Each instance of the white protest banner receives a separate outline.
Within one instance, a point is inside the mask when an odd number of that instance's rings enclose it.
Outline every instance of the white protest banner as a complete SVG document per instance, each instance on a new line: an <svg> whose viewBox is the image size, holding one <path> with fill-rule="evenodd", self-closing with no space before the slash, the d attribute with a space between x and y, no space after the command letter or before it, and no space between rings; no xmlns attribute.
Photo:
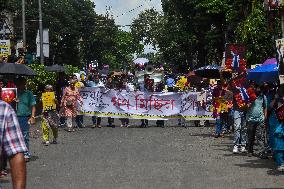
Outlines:
<svg viewBox="0 0 284 189"><path fill-rule="evenodd" d="M113 90L108 90L104 88L84 88L80 89L80 93L83 100L83 104L81 108L82 114L91 116L95 115L103 117L124 118L141 119L149 119L155 120L159 119L184 118L193 120L208 119L213 119L212 112L209 112L209 108L203 108L197 100L197 96L201 94L197 93L155 93L136 91L132 92Z"/></svg>
<svg viewBox="0 0 284 189"><path fill-rule="evenodd" d="M210 98L209 94L206 94L205 99L202 99L202 101L200 101L200 96L204 96L204 93L196 92L190 92L188 93L183 93L182 96L182 102L181 106L180 113L185 119L192 120L213 120L213 114L210 110L211 102L212 101L206 100Z"/></svg>

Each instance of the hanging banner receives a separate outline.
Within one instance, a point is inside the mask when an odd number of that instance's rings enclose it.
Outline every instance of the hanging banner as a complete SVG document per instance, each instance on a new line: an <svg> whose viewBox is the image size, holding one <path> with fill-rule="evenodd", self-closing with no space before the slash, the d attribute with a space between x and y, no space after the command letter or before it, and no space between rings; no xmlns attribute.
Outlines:
<svg viewBox="0 0 284 189"><path fill-rule="evenodd" d="M82 114L91 116L96 115L102 117L124 118L157 120L160 119L165 119L182 118L193 120L205 120L203 119L213 120L212 112L209 111L211 104L206 102L206 98L200 98L200 93L156 93L136 91L130 92L126 91L110 90L103 88L84 88L79 91L84 102L80 108ZM205 99L205 101L199 103L198 99Z"/></svg>
<svg viewBox="0 0 284 189"><path fill-rule="evenodd" d="M11 55L11 47L10 40L0 40L0 56L5 57L9 57L7 56Z"/></svg>

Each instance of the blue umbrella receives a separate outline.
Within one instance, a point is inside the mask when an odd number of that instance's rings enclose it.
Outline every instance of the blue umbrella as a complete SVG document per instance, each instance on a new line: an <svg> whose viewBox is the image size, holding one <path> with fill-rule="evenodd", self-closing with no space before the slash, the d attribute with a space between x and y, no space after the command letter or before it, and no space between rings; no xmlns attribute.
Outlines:
<svg viewBox="0 0 284 189"><path fill-rule="evenodd" d="M268 82L269 83L277 82L279 78L278 69L277 63L273 64L264 64L248 71L247 79L256 81L258 83Z"/></svg>

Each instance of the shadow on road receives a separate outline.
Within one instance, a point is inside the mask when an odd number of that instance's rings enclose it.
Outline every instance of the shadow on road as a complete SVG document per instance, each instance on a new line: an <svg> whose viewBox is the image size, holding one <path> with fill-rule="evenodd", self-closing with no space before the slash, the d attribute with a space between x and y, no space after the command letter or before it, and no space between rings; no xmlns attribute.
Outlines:
<svg viewBox="0 0 284 189"><path fill-rule="evenodd" d="M283 176L284 174L276 170L275 162L273 160L269 159L261 159L258 157L248 157L248 159L244 160L244 163L239 164L235 164L235 166L244 167L244 168L259 169L257 168L264 169L268 169L267 173L268 175L277 176ZM232 153L233 145L234 144L226 143L221 143L223 144L213 145L211 146L216 147L214 150L218 150L228 152L228 153L222 155L225 157L229 157L238 156L242 157L247 156L247 153L238 153L236 154ZM266 188L269 189L271 188ZM281 188L276 188L279 189Z"/></svg>
<svg viewBox="0 0 284 189"><path fill-rule="evenodd" d="M283 172L280 172L274 169L270 169L272 170L268 170L267 173L268 175L277 176L283 176L284 174ZM284 189L283 187L282 189Z"/></svg>
<svg viewBox="0 0 284 189"><path fill-rule="evenodd" d="M274 164L271 160L261 159L251 159L247 160L242 164L234 164L237 166L241 167L254 168L252 169L261 168L266 168L273 169L275 168Z"/></svg>

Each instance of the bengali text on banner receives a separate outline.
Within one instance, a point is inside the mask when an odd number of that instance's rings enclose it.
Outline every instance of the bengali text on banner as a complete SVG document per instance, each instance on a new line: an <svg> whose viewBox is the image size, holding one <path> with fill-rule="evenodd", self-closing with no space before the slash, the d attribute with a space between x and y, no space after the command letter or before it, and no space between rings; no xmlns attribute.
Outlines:
<svg viewBox="0 0 284 189"><path fill-rule="evenodd" d="M197 92L190 92L178 93L174 92L160 93L156 93L136 91L129 92L127 91L111 90L103 88L81 88L80 93L84 103L80 106L82 115L92 116L94 115L102 117L124 118L139 119L151 119L149 120L167 119L184 118L190 120L214 120L213 115L210 109L211 103L209 94L204 94Z"/></svg>

